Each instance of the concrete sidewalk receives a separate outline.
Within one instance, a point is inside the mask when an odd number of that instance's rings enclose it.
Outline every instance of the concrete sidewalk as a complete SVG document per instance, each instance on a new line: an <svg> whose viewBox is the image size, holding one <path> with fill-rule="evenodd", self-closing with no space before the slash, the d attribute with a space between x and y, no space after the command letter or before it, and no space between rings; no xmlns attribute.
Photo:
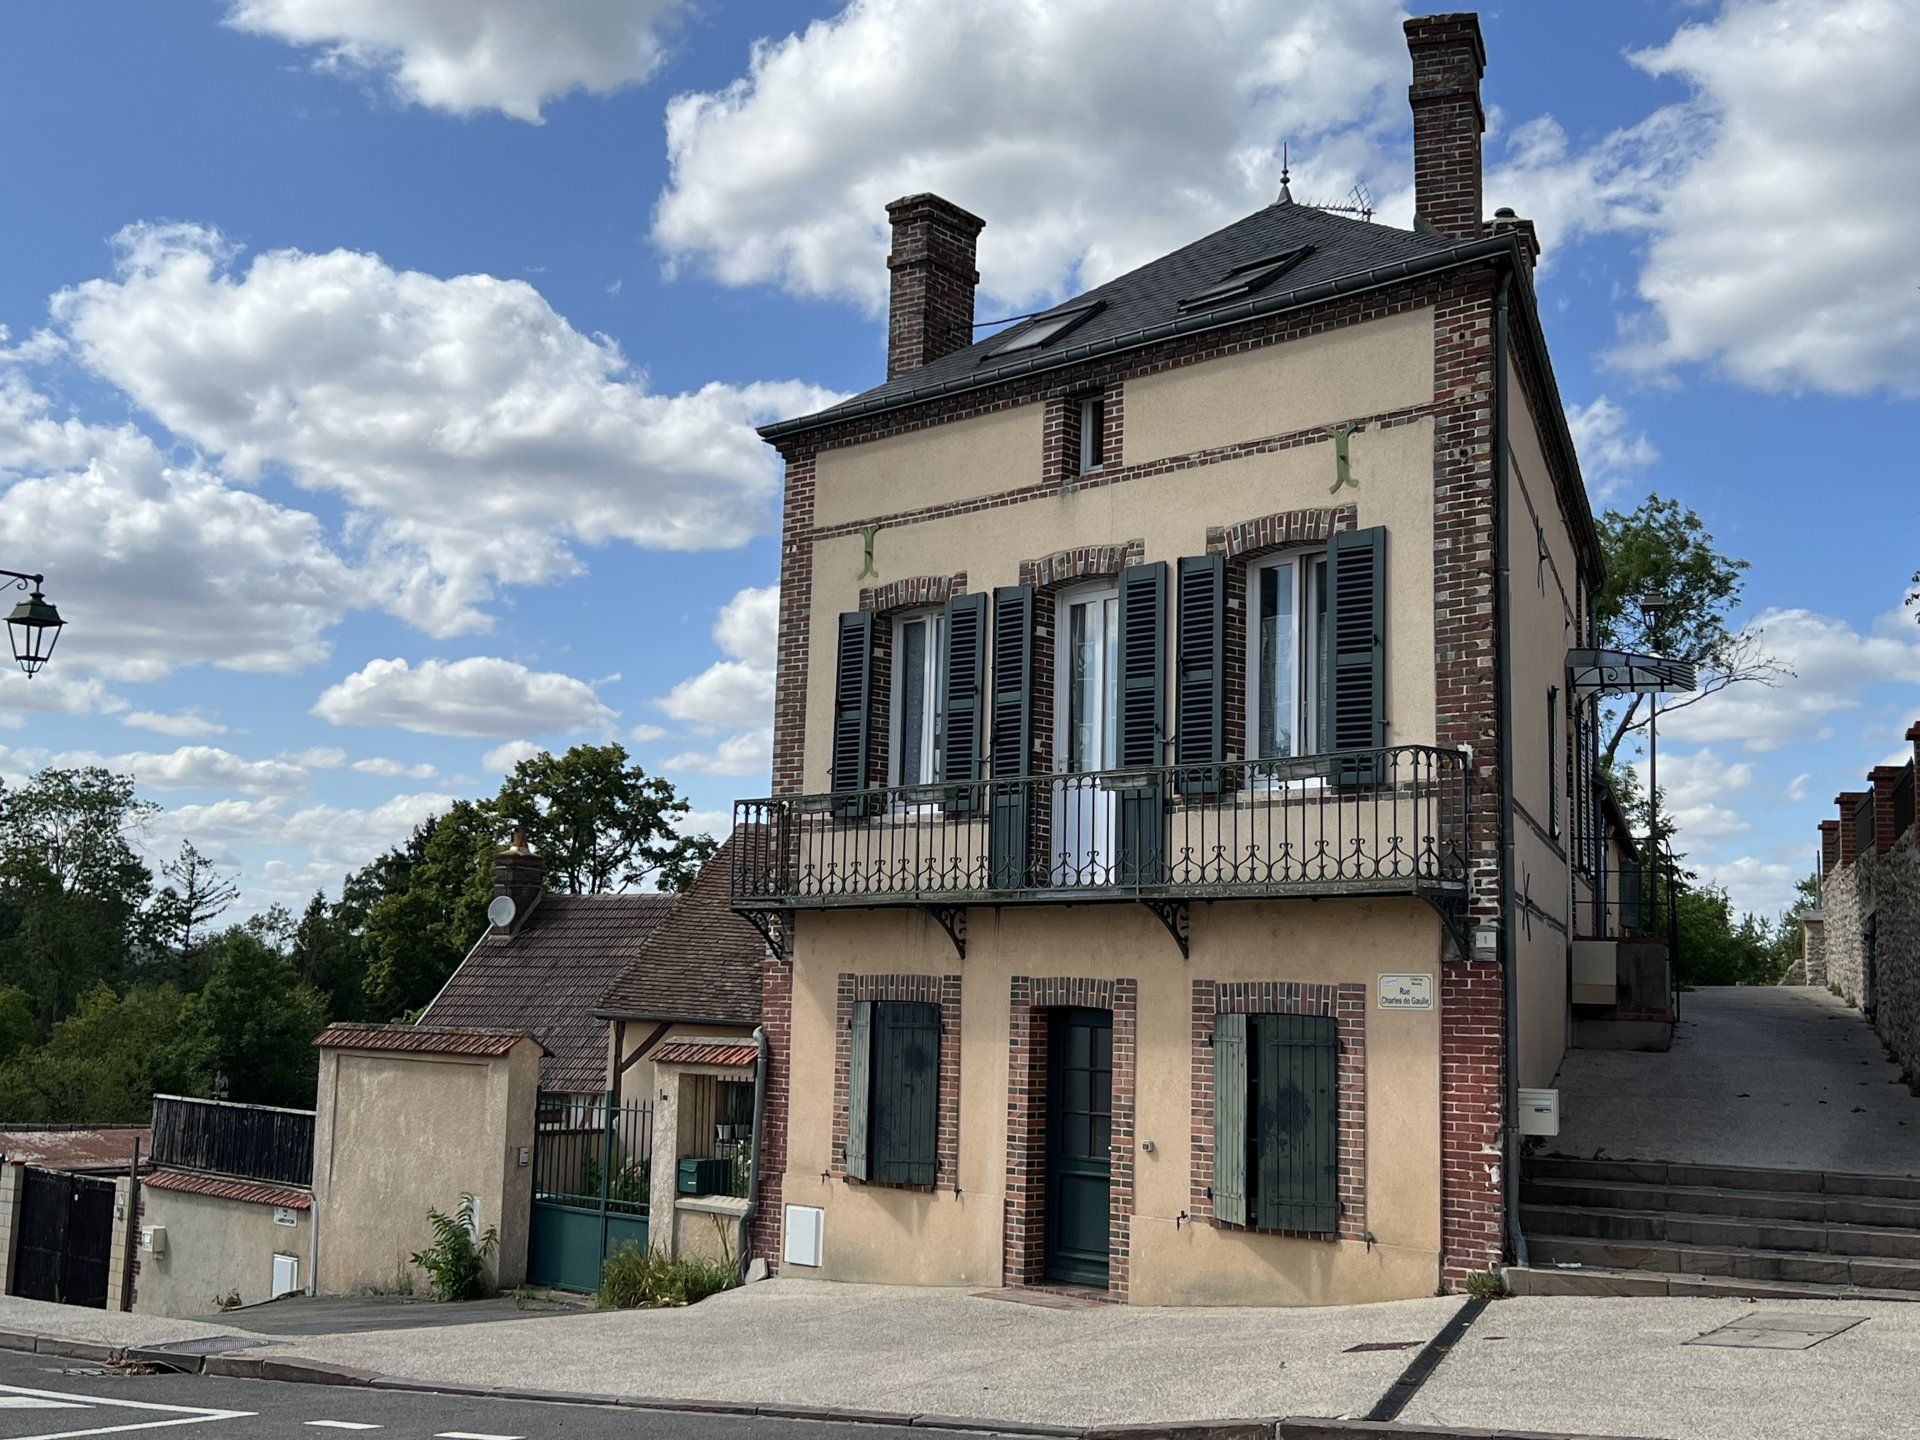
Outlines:
<svg viewBox="0 0 1920 1440"><path fill-rule="evenodd" d="M490 1386L719 1403L934 1414L1067 1426L1293 1415L1363 1416L1463 1302L1453 1298L1331 1309L1045 1309L962 1292L772 1280L680 1310L594 1313L358 1333L253 1335L253 1353L297 1371L301 1362L455 1387ZM1909 1431L1920 1404L1920 1304L1568 1297L1506 1300L1488 1307L1399 1417L1405 1422L1678 1440L1883 1440ZM144 1346L246 1333L243 1327L122 1315L0 1298L0 1330ZM1739 1350L1686 1345L1687 1340L1758 1310L1862 1316L1862 1322L1809 1350Z"/></svg>
<svg viewBox="0 0 1920 1440"><path fill-rule="evenodd" d="M1920 1105L1864 1017L1828 993L1815 987L1709 987L1682 993L1675 1042L1668 1052L1569 1050L1557 1079L1562 1107L1562 1132L1547 1145L1551 1153L1584 1157L1678 1161L1854 1174L1920 1175Z"/></svg>

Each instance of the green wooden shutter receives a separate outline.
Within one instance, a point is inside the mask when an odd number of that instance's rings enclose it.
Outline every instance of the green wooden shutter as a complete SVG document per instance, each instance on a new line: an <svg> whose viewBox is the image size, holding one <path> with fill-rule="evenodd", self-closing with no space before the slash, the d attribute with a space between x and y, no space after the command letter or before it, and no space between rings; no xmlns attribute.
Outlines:
<svg viewBox="0 0 1920 1440"><path fill-rule="evenodd" d="M1337 1082L1338 1041L1335 1020L1322 1016L1275 1014L1254 1017L1250 1044L1254 1074L1256 1175L1253 1212L1260 1227L1326 1234L1337 1229L1339 1144Z"/></svg>
<svg viewBox="0 0 1920 1440"><path fill-rule="evenodd" d="M996 588L994 595L989 767L991 802L989 871L993 889L1018 889L1026 887L1028 871L1028 800L1026 779L1030 766L1032 650L1035 595L1032 586Z"/></svg>
<svg viewBox="0 0 1920 1440"><path fill-rule="evenodd" d="M881 1002L876 1006L873 1034L873 1102L871 1179L878 1182L932 1186L937 1180L938 1093L941 1011L938 1005L914 1002Z"/></svg>
<svg viewBox="0 0 1920 1440"><path fill-rule="evenodd" d="M939 778L948 787L980 779L981 719L986 633L986 594L955 595L945 604L944 651L941 675L942 698ZM979 808L980 792L974 785L946 789L942 798L948 812L969 814Z"/></svg>
<svg viewBox="0 0 1920 1440"><path fill-rule="evenodd" d="M1164 763L1166 649L1165 630L1167 567L1163 561L1126 568L1119 577L1119 673L1117 691L1117 758L1121 770L1152 769ZM1164 881L1164 796L1160 776L1146 784L1121 790L1117 796L1116 879L1121 885L1153 885Z"/></svg>
<svg viewBox="0 0 1920 1440"><path fill-rule="evenodd" d="M846 612L839 616L837 665L834 698L831 759L831 790L836 793L861 791L867 788L873 631L873 615L868 612ZM857 801L835 808L842 815L860 813Z"/></svg>
<svg viewBox="0 0 1920 1440"><path fill-rule="evenodd" d="M1246 1014L1216 1014L1213 1033L1214 1111L1213 1121L1214 1173L1212 1195L1213 1215L1223 1222L1241 1225L1247 1224L1247 1141L1249 1082Z"/></svg>
<svg viewBox="0 0 1920 1440"><path fill-rule="evenodd" d="M1177 566L1176 597L1177 666L1175 712L1174 763L1180 769L1175 782L1181 794L1216 794L1222 786L1221 765L1225 757L1225 655L1225 561L1221 554L1181 558Z"/></svg>
<svg viewBox="0 0 1920 1440"><path fill-rule="evenodd" d="M850 1179L866 1180L869 1175L871 1099L873 1090L872 1078L873 1002L861 1001L854 1004L851 1019L848 1086L848 1123L845 1171Z"/></svg>
<svg viewBox="0 0 1920 1440"><path fill-rule="evenodd" d="M1380 526L1334 535L1328 551L1328 635L1321 652L1326 673L1321 693L1327 698L1320 719L1322 752L1374 751L1385 745L1385 527ZM1378 773L1378 756L1362 756L1336 763L1335 778L1345 784L1373 783Z"/></svg>

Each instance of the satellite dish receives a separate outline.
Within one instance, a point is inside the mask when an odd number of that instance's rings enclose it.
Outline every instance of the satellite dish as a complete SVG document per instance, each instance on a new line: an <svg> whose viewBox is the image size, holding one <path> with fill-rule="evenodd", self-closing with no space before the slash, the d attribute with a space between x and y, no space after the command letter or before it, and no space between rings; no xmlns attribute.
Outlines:
<svg viewBox="0 0 1920 1440"><path fill-rule="evenodd" d="M501 895L492 898L486 911L489 922L496 928L505 929L511 926L518 910L510 896Z"/></svg>

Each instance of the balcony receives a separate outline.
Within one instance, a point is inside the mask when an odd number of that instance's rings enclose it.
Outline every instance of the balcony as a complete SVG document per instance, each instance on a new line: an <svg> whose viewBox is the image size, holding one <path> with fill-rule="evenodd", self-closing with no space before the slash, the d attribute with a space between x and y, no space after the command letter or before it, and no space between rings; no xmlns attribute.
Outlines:
<svg viewBox="0 0 1920 1440"><path fill-rule="evenodd" d="M1149 905L1185 950L1185 908L1189 901L1347 895L1413 895L1457 915L1467 892L1468 757L1461 751L1407 746L1290 760L1102 771L738 801L731 898L735 909L766 925L769 912L914 905L934 913L963 952L965 906L1133 901Z"/></svg>

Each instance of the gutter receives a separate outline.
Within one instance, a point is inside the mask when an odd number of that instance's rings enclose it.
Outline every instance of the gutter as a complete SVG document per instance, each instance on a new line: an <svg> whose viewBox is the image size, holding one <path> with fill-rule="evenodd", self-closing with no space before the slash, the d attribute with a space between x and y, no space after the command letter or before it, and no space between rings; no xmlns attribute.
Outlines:
<svg viewBox="0 0 1920 1440"><path fill-rule="evenodd" d="M1492 469L1495 580L1493 602L1495 633L1494 670L1500 780L1499 815L1499 923L1497 957L1501 970L1504 1042L1502 1049L1503 1115L1502 1194L1506 1229L1517 1267L1526 1268L1529 1257L1519 1218L1521 1136L1518 1129L1517 982L1514 965L1515 841L1511 677L1509 672L1510 642L1510 548L1507 519L1510 402L1507 375L1510 288L1514 266L1503 270L1496 294L1493 337L1494 396Z"/></svg>
<svg viewBox="0 0 1920 1440"><path fill-rule="evenodd" d="M738 1027L757 1022L747 1018L684 1014L675 1014L602 1009L597 1009L590 1012L593 1019L611 1021L646 1021L685 1024L704 1024Z"/></svg>
<svg viewBox="0 0 1920 1440"><path fill-rule="evenodd" d="M1119 334L1002 363L974 374L850 402L816 414L768 424L756 430L763 440L775 442L865 416L906 407L928 400L975 391L1012 379L1168 340L1225 328L1252 318L1276 314L1502 256L1517 257L1517 240L1502 234L1471 241L1420 258L1372 267L1300 289L1262 296Z"/></svg>
<svg viewBox="0 0 1920 1440"><path fill-rule="evenodd" d="M739 1241L737 1251L739 1277L743 1279L750 1261L748 1253L749 1228L758 1208L760 1188L762 1156L762 1132L764 1120L769 1047L764 1027L756 1026L753 1036L756 1048L754 1091L754 1107L747 1203L740 1219Z"/></svg>

